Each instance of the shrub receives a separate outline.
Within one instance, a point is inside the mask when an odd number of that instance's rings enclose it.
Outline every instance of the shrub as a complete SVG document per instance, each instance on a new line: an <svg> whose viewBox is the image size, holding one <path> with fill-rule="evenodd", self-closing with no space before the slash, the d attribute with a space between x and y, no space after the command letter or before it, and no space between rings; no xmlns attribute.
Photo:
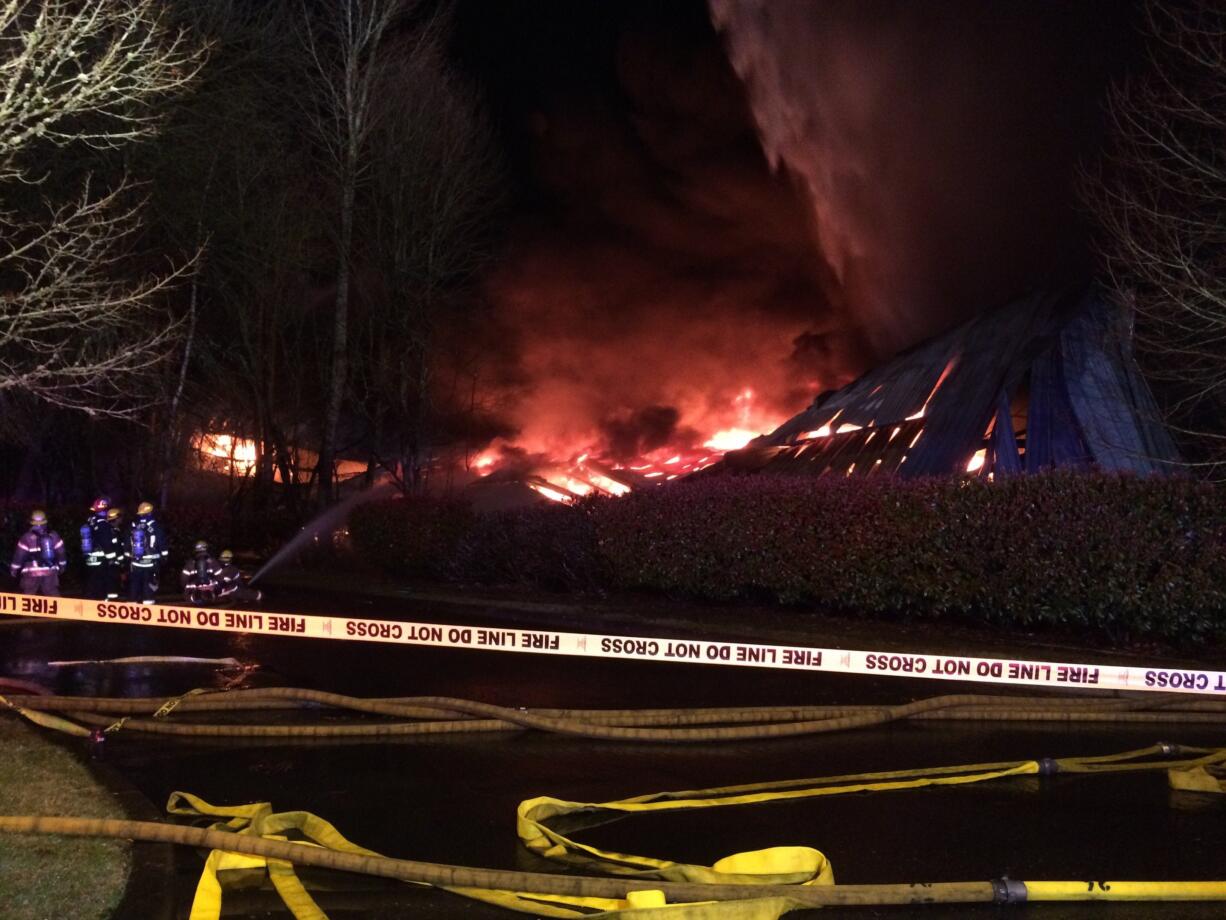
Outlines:
<svg viewBox="0 0 1226 920"><path fill-rule="evenodd" d="M350 518L350 535L354 551L363 559L392 574L444 579L451 573L459 542L473 527L474 513L461 501L398 497L387 501L369 503L355 508Z"/></svg>
<svg viewBox="0 0 1226 920"><path fill-rule="evenodd" d="M995 482L780 476L716 476L672 483L617 499L594 499L571 506L550 505L478 517L458 504L395 500L358 509L350 526L359 551L390 571L479 583L516 583L554 590L641 589L716 601L770 598L878 616L947 617L1029 628L1074 627L1118 640L1143 636L1188 640L1221 632L1226 623L1226 513L1220 488L1188 479L1056 472Z"/></svg>
<svg viewBox="0 0 1226 920"><path fill-rule="evenodd" d="M449 574L460 580L482 584L518 584L552 590L598 590L609 580L603 561L597 550L592 511L600 506L599 501L590 501L576 507L552 505L486 514L476 519L460 541Z"/></svg>

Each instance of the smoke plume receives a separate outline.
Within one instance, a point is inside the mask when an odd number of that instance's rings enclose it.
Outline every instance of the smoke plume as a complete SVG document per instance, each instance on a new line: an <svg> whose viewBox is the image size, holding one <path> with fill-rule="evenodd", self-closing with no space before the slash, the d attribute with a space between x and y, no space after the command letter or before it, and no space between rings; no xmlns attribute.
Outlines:
<svg viewBox="0 0 1226 920"><path fill-rule="evenodd" d="M509 58L507 73L534 83L507 103L527 196L499 267L485 285L499 347L483 378L522 449L558 457L589 448L616 460L658 445L696 443L725 427L769 428L804 406L818 391L840 385L879 360L986 307L1084 268L1070 184L1077 157L1097 143L1095 113L1121 26L1119 7L1107 0L916 3L905 0L715 0L591 4L520 4L496 25L530 53Z"/></svg>
<svg viewBox="0 0 1226 920"><path fill-rule="evenodd" d="M839 290L879 354L889 354L983 307L1086 269L1070 184L1077 158L1093 150L1099 133L1097 111L1121 32L1121 4L953 0L939 4L872 0L826 0L820 3L771 0L709 0L713 19L725 36L731 61L747 87L763 146L772 165L794 176L803 186L811 209L813 242L835 274Z"/></svg>

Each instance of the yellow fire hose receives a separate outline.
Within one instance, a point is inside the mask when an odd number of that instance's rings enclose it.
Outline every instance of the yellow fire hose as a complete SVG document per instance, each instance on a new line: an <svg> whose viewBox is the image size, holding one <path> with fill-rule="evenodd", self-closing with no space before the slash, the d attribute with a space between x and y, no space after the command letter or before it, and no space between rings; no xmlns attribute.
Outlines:
<svg viewBox="0 0 1226 920"><path fill-rule="evenodd" d="M350 842L325 820L306 812L274 813L269 803L217 807L187 793L173 793L166 809L173 815L220 818L208 829L160 823L53 817L0 817L0 831L113 837L183 844L211 849L192 907L190 920L216 920L221 914L222 884L219 875L231 869L263 868L296 920L327 920L298 877L294 867L304 865L399 879L432 886L539 916L656 920L666 909L671 920L773 920L792 910L826 906L1089 900L1226 900L1226 881L992 881L919 884L835 885L831 865L819 851L806 847L779 847L732 855L705 867L606 851L577 842L550 827L548 821L571 814L594 818L686 809L738 806L836 795L964 785L1022 775L1085 774L1164 770L1173 789L1220 794L1226 790L1220 775L1226 749L1156 746L1106 756L1005 762L858 774L652 794L612 802L582 803L543 797L521 802L517 815L518 832L525 845L538 855L570 866L612 874L615 878L478 869L387 858Z"/></svg>
<svg viewBox="0 0 1226 920"><path fill-rule="evenodd" d="M49 696L0 696L0 703L47 727L82 735L125 731L194 737L327 739L406 736L533 729L595 739L670 743L756 740L849 730L904 720L938 720L1220 724L1226 721L1226 701L1178 695L1159 699L1146 695L1124 698L949 695L889 706L841 706L628 710L526 710L452 698L428 697L368 699L299 688L263 688L221 691L194 690L170 700ZM290 722L266 724L203 723L172 718L194 713L297 709L349 711L381 720L310 725Z"/></svg>

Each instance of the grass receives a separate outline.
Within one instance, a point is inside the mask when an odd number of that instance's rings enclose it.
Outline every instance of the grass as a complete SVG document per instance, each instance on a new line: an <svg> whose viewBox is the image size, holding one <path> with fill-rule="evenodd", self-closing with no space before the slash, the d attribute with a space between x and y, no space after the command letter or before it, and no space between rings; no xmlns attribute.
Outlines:
<svg viewBox="0 0 1226 920"><path fill-rule="evenodd" d="M0 915L6 920L57 920L70 917L79 920L103 920L111 915L123 896L131 861L131 847L127 841L30 835L0 834ZM0 814L17 815L33 814L109 818L124 818L122 809L75 756L11 713L0 715Z"/></svg>

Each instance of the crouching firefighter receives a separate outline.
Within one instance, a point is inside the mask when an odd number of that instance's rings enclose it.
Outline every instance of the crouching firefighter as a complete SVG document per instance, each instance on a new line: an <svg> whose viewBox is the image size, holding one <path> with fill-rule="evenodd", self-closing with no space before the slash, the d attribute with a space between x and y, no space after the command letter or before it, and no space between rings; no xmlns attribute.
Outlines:
<svg viewBox="0 0 1226 920"><path fill-rule="evenodd" d="M196 541L193 550L193 557L185 562L181 573L184 596L188 603L199 604L213 601L217 598L222 569L219 563L210 555L208 544L204 541Z"/></svg>
<svg viewBox="0 0 1226 920"><path fill-rule="evenodd" d="M46 514L41 510L34 510L29 520L30 528L19 540L10 567L11 575L19 581L21 593L29 595L58 596L60 592L59 585L59 575L67 566L67 559L63 541L55 531L49 529Z"/></svg>
<svg viewBox="0 0 1226 920"><path fill-rule="evenodd" d="M101 496L92 503L90 516L80 530L80 540L87 570L86 595L92 599L115 599L118 595L118 569L122 552L122 542L110 519L110 502L107 497Z"/></svg>
<svg viewBox="0 0 1226 920"><path fill-rule="evenodd" d="M218 597L219 601L242 603L246 604L258 602L262 596L260 591L243 585L241 569L234 563L234 553L230 550L225 548L220 554L219 586Z"/></svg>
<svg viewBox="0 0 1226 920"><path fill-rule="evenodd" d="M158 571L169 550L169 545L159 520L155 518L153 506L150 502L143 502L138 506L136 515L129 529L127 543L127 554L129 562L129 574L128 591L130 600L153 605L158 587Z"/></svg>

